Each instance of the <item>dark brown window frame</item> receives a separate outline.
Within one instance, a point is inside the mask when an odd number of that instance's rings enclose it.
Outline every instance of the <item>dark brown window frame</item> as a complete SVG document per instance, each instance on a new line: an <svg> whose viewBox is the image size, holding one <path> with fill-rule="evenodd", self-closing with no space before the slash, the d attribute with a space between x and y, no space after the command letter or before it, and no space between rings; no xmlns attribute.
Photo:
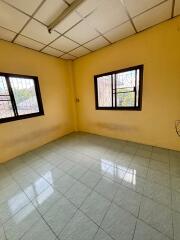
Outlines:
<svg viewBox="0 0 180 240"><path fill-rule="evenodd" d="M123 69L114 71L101 74L95 75L94 78L95 97L95 106L96 110L122 110L137 111L141 111L142 109L142 102L143 84L143 77L144 65L142 64L143 65L139 65ZM115 106L109 107L102 107L98 106L98 78L101 77L116 74L124 72L131 71L132 70L139 70L139 89L138 102L138 106L132 106L119 107ZM112 89L112 96L113 94L113 87ZM115 97L116 99L116 94ZM113 97L112 98L113 100Z"/></svg>
<svg viewBox="0 0 180 240"><path fill-rule="evenodd" d="M4 123L14 121L31 118L40 116L44 115L44 111L42 101L40 89L38 78L37 76L32 76L16 74L0 72L0 76L5 77L9 93L11 101L12 107L13 107L14 115L13 117L4 118L0 118L0 123ZM32 79L34 80L34 84L37 101L39 109L39 112L30 114L18 115L17 107L16 104L13 91L9 80L9 77L14 77L21 78Z"/></svg>

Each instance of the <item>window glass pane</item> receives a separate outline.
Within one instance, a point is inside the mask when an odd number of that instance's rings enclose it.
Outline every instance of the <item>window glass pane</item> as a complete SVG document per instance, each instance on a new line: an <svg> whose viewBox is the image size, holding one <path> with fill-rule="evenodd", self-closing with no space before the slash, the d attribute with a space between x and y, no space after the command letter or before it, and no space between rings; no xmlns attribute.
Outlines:
<svg viewBox="0 0 180 240"><path fill-rule="evenodd" d="M14 95L17 107L18 115L23 115L35 113L38 113L39 111L38 103L35 90L34 80L32 79L9 77L11 85Z"/></svg>
<svg viewBox="0 0 180 240"><path fill-rule="evenodd" d="M135 93L133 92L129 92L125 93L118 93L117 96L117 101L116 99L117 103L117 107L127 107L127 106L129 107L134 106L135 97Z"/></svg>
<svg viewBox="0 0 180 240"><path fill-rule="evenodd" d="M135 96L136 76L136 70L133 70L129 71L116 74L116 101L117 107L131 107L135 106Z"/></svg>
<svg viewBox="0 0 180 240"><path fill-rule="evenodd" d="M139 77L140 72L138 68L136 75L137 73L136 86L136 106L138 106L139 100L139 81L140 75Z"/></svg>
<svg viewBox="0 0 180 240"><path fill-rule="evenodd" d="M101 107L112 107L112 90L111 75L107 75L109 76L105 76L97 78L98 95L98 106Z"/></svg>
<svg viewBox="0 0 180 240"><path fill-rule="evenodd" d="M131 88L135 87L135 72L137 71L133 70L131 71L129 71L116 74L116 87L119 88Z"/></svg>
<svg viewBox="0 0 180 240"><path fill-rule="evenodd" d="M96 80L95 90L97 95L96 104L97 107L111 109L121 109L121 108L129 110L129 107L134 110L141 110L142 95L141 86L141 79L143 72L143 65L138 65L140 66L131 67L127 69L119 70L109 73L103 75L96 76L95 80Z"/></svg>
<svg viewBox="0 0 180 240"><path fill-rule="evenodd" d="M1 76L0 77L0 93L1 97L3 95L8 95L9 97L9 92L7 86L5 77Z"/></svg>
<svg viewBox="0 0 180 240"><path fill-rule="evenodd" d="M9 93L5 77L1 76L0 77L0 119L12 117L14 116L14 112L12 106Z"/></svg>

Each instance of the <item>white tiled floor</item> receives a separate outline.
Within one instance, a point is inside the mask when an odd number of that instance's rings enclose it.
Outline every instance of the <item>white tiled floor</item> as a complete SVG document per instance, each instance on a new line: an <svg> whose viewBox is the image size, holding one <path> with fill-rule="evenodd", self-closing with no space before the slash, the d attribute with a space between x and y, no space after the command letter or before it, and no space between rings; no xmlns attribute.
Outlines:
<svg viewBox="0 0 180 240"><path fill-rule="evenodd" d="M180 240L180 152L163 149L84 133L71 134L8 162L0 165L0 240L80 240Z"/></svg>

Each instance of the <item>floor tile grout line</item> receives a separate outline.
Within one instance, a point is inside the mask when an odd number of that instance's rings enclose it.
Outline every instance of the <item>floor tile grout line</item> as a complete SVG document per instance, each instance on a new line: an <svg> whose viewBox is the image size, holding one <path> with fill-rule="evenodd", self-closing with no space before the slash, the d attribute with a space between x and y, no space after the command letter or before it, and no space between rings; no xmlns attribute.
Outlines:
<svg viewBox="0 0 180 240"><path fill-rule="evenodd" d="M8 219L6 221L2 222L2 225L5 225L6 224L16 215L23 209L28 206L31 202L30 202L29 198L27 198L29 202L28 202L16 212L12 215L8 217ZM25 194L24 191L23 193ZM20 190L22 190L21 188ZM18 186L19 186L19 185L18 184ZM26 197L27 197L27 196L26 195ZM2 204L3 204L3 203L2 202Z"/></svg>
<svg viewBox="0 0 180 240"><path fill-rule="evenodd" d="M109 235L109 233L108 233L101 227L103 222L109 211L112 205L113 203L114 205L114 201L113 201L118 190L114 193L114 195L111 201L110 200L109 198L108 201L110 201L110 204L108 209L104 215L99 226L98 232L100 228L101 229L106 232L106 235L107 233L113 240L114 238L113 237ZM100 193L95 190L95 187L94 190L96 192L105 198L105 196L104 196ZM114 181L113 182L114 184Z"/></svg>
<svg viewBox="0 0 180 240"><path fill-rule="evenodd" d="M67 223L66 223L62 229L59 234L56 234L56 233L53 229L49 224L41 213L40 214L42 218L51 230L54 234L56 237L57 238L59 239L59 235L63 232L66 227L70 222L76 214L78 212L78 208L76 206L76 209L74 213ZM54 206L51 206L47 211L52 207ZM64 196L63 196L64 198L66 197ZM67 198L66 199L69 201Z"/></svg>
<svg viewBox="0 0 180 240"><path fill-rule="evenodd" d="M55 167L53 169L57 167L55 165ZM37 173L41 175L39 172ZM34 169L33 168L33 170L34 170Z"/></svg>
<svg viewBox="0 0 180 240"><path fill-rule="evenodd" d="M138 210L137 218L135 227L132 240L134 240L136 229L138 221L139 218L140 220L140 216L138 215L140 215L140 211L143 199L143 196L141 196L141 198Z"/></svg>
<svg viewBox="0 0 180 240"><path fill-rule="evenodd" d="M137 193L140 195L142 195L142 197L146 198L156 203L157 204L158 204L169 209L170 210L172 210L172 208L168 207L168 205L161 203L158 201L154 199L149 197L146 195L144 195L144 194L134 190L133 189L126 186L127 185L122 185L122 186L127 188L128 189Z"/></svg>
<svg viewBox="0 0 180 240"><path fill-rule="evenodd" d="M93 191L93 190L92 188L89 194L88 194L79 207L78 207L68 198L67 197L65 194L66 192L64 193L60 192L63 196L65 198L70 202L71 202L72 205L77 209L73 216L72 217L67 223L57 237L58 237L59 240L59 237L63 232L66 227L70 222L74 216L75 216L78 211L79 211L86 215L86 217L88 217L88 219L92 221L93 220L89 218L89 216L87 216L84 212L80 209L83 204L92 193ZM68 192L71 188L71 187L66 191ZM74 185L73 183L72 187ZM95 222L94 223L97 225Z"/></svg>
<svg viewBox="0 0 180 240"><path fill-rule="evenodd" d="M41 217L46 223L53 233L54 233L57 239L59 235L56 234L52 228L48 223L44 217L43 215L44 215L54 206L49 207L45 212L45 213L42 214L36 206L34 206L33 201L37 197L45 191L48 189L46 189L37 196L33 199L32 198L32 203L33 205L39 213ZM63 195L65 194L59 191L55 188L56 191L60 193L63 197L69 201L65 195ZM76 210L72 217L76 214L77 210L78 210L76 206L71 202L76 209ZM50 185L49 181L48 184L51 186L49 187L53 187L51 183ZM47 181L44 177L43 179L46 181ZM66 225L65 225L63 229L64 229Z"/></svg>
<svg viewBox="0 0 180 240"><path fill-rule="evenodd" d="M154 201L154 202L164 206L169 209L171 210L171 214L172 212L172 207L170 208L161 203L157 202L157 201L146 196L144 194L138 193L141 194L141 199L142 197L141 201L140 205L142 204L142 201L143 197L146 198L150 199L150 200ZM169 238L169 236L168 236L157 229L155 228L151 225L143 220L144 219L139 218L140 208L140 207L139 205L139 210L138 217L134 216L138 219L139 219L144 222L148 225L150 226L162 234ZM174 228L172 228L173 230L173 240L174 238ZM152 156L152 151L151 154ZM149 163L150 165L150 160ZM131 214L133 215L132 212ZM172 218L173 220L173 215Z"/></svg>
<svg viewBox="0 0 180 240"><path fill-rule="evenodd" d="M99 226L98 232L100 228L102 230L103 230L105 233L113 239L116 240L116 239L111 236L108 232L106 232L107 231L102 228L102 224L105 218L110 210L110 209L113 203L114 204L115 204L114 201L113 202L115 196L117 192L115 193L114 194L114 195L111 201L108 199L110 201L110 205L108 209L103 217L103 218ZM99 194L104 197L100 192ZM120 208L124 210L124 209L120 207Z"/></svg>
<svg viewBox="0 0 180 240"><path fill-rule="evenodd" d="M5 238L5 240L8 240L6 234L3 224L2 225L3 231Z"/></svg>
<svg viewBox="0 0 180 240"><path fill-rule="evenodd" d="M132 238L132 240L134 240L135 235L138 221L138 219L137 217L136 221L133 233Z"/></svg>
<svg viewBox="0 0 180 240"><path fill-rule="evenodd" d="M33 209L36 209L36 211L37 211L39 216L42 217L40 215L36 208L34 206L31 199L30 200L28 196L23 189L18 183L14 178L14 180L22 191L26 196L29 200L29 203L18 211L19 212L15 214L7 221L11 221L9 220L11 219L22 210L30 204L35 208ZM28 230L25 231L23 235L18 239L21 240L24 235L31 229L32 229L32 226L39 221L39 219L35 221Z"/></svg>
<svg viewBox="0 0 180 240"><path fill-rule="evenodd" d="M26 195L27 196L29 200L32 205L36 210L41 217L46 223L53 233L54 235L55 233L56 238L58 238L58 234L57 236L54 231L53 232L50 226L47 222L43 217L43 216L40 212L36 206L34 206L33 201L33 200L46 190L47 190L47 188L39 194L39 195L32 199L30 198L29 197L24 191L23 188L20 187L22 186L17 185L19 186ZM32 225L31 228L26 231L22 237L31 229L32 229ZM62 192L59 193L63 195L63 197L64 197L69 201ZM74 214L75 216L75 213L76 213L78 209L76 211ZM47 210L48 211L52 206ZM22 207L21 211L23 209ZM36 223L38 221L37 219ZM48 184L50 185L49 182ZM73 205L75 206L74 203Z"/></svg>
<svg viewBox="0 0 180 240"><path fill-rule="evenodd" d="M95 223L91 218L90 219L88 215L84 213L81 209L81 207L87 199L92 193L97 185L98 185L102 178L100 178L98 182L97 182L93 188L91 188L91 190L89 194L87 196L83 201L79 207L78 206L78 210L82 212L84 214L92 221L98 226L97 223ZM70 199L69 199L65 196L67 199L68 200L70 201ZM70 190L69 188L68 192Z"/></svg>
<svg viewBox="0 0 180 240"><path fill-rule="evenodd" d="M98 179L100 180L96 183L91 192L84 202L85 202L90 195L94 192L98 193L100 195L104 198L106 199L108 198L106 198L99 193L97 192L95 190L96 187L102 179L103 177L100 179ZM94 239L96 235L99 230L101 224L99 225L87 215L87 214L82 211L80 207L79 206L79 210L84 214L92 221L95 223L93 224L96 224L98 228L96 234L95 234L93 239ZM102 224L104 218L106 214L109 210L107 210L102 220L101 221ZM111 201L107 200L110 202L109 208L111 205ZM81 207L83 205L82 203Z"/></svg>
<svg viewBox="0 0 180 240"><path fill-rule="evenodd" d="M112 200L112 204L113 204L122 209L125 211L126 211L131 215L138 220L138 219L143 222L147 225L151 227L160 233L164 235L169 238L167 235L160 231L156 228L150 224L146 222L142 219L139 217L140 209L142 202L143 197L148 199L153 200L147 197L142 195L139 193L139 195L141 195L141 203L140 203L138 216L135 215L131 212L123 207L119 205L115 202L113 201L115 200ZM101 195L100 192L99 194ZM103 230L105 231L104 228ZM126 187L125 185L124 187ZM131 191L133 191L132 189ZM162 205L161 203L160 205Z"/></svg>
<svg viewBox="0 0 180 240"><path fill-rule="evenodd" d="M143 196L152 200L158 203L159 204L163 205L163 206L165 205L161 203L154 200L155 199L150 198L145 195L143 195ZM127 187L127 188L132 190L132 189ZM78 180L76 178L73 179ZM68 173L66 172L65 172L66 174ZM39 172L38 175L40 175ZM46 190L45 188L44 192ZM41 191L40 195L42 193ZM35 171L34 168L33 170ZM68 175L70 176L69 173ZM107 177L106 175L105 177ZM138 191L137 193L139 193ZM45 178L45 180L46 180L46 179ZM122 179L122 181L123 181L123 180ZM49 185L49 182L48 183ZM119 182L119 184L120 184L120 183ZM126 186L125 185L125 187L126 187Z"/></svg>
<svg viewBox="0 0 180 240"><path fill-rule="evenodd" d="M164 207L169 208L167 209L171 210L173 209L169 207L169 206L159 202L159 201L156 200L145 195L144 194L134 190L132 188L128 187L127 186L122 184L123 183L123 179L121 182L122 183L115 182L120 185L121 185L129 190L137 193L143 197L151 200L152 201L153 201L158 204L163 206ZM110 177L109 179L113 181ZM109 177L105 176L103 177L107 177L107 178ZM124 180L125 175L123 178Z"/></svg>
<svg viewBox="0 0 180 240"><path fill-rule="evenodd" d="M154 199L147 196L136 191L134 192L137 192L139 194L143 195L142 196L154 201L155 202L166 207L167 207L169 208L168 209L172 210L172 207L169 207L165 204L162 203ZM125 187L131 190L132 192L133 190L132 189L127 187L128 186L122 185ZM168 189L169 189L169 188L162 185L162 186ZM145 179L144 177L145 181L147 181L147 176ZM157 183L156 184L160 185L162 184ZM123 181L122 179L121 183L123 182ZM128 169L126 172L127 174ZM142 177L139 178L141 178L144 179ZM107 175L106 177L108 177ZM119 182L116 183L119 183L120 184ZM171 188L170 190L172 190Z"/></svg>
<svg viewBox="0 0 180 240"><path fill-rule="evenodd" d="M51 227L45 220L41 214L38 210L38 209L34 207L40 216L40 220L36 220L38 221L34 222L32 226L30 226L32 227L28 229L22 236L23 237L19 237L21 238L18 240L21 240L30 230L31 232L31 230L35 225L35 224L41 220L42 221L44 222L51 232L51 234L52 232L57 239L57 236Z"/></svg>
<svg viewBox="0 0 180 240"><path fill-rule="evenodd" d="M138 219L150 227L156 231L170 240L175 240L164 233L160 231L160 230L156 228L152 225L148 223L144 220L140 218L138 218Z"/></svg>
<svg viewBox="0 0 180 240"><path fill-rule="evenodd" d="M127 212L131 215L138 220L142 221L143 222L147 225L149 226L158 232L167 237L168 237L169 240L170 239L171 239L173 238L169 238L170 237L168 236L167 235L160 231L156 228L150 224L146 222L142 219L132 214L132 212L130 212L126 209L121 206L118 205L114 202L111 203L117 206L117 207L122 209L122 210ZM105 229L104 229L100 226L101 229L107 233ZM112 239L112 236L111 237Z"/></svg>

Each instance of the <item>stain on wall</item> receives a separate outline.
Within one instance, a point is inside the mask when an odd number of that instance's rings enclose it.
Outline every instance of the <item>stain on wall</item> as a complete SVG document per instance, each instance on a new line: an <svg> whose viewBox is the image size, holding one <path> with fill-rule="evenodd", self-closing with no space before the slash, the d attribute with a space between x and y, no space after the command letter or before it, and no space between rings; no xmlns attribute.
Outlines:
<svg viewBox="0 0 180 240"><path fill-rule="evenodd" d="M30 50L23 47L0 40L0 72L5 72L29 75L38 75L45 115L28 119L0 124L0 163L8 160L60 137L75 130L74 119L74 114L75 108L73 98L72 66L72 62L63 60Z"/></svg>
<svg viewBox="0 0 180 240"><path fill-rule="evenodd" d="M80 101L77 105L78 130L102 135L112 137L163 147L171 149L180 150L180 140L175 131L174 125L176 119L180 119L180 69L179 65L180 61L180 34L179 30L180 22L180 16L137 34L123 40L80 58L74 61L73 66L74 76L76 88L76 96ZM94 75L138 65L144 64L143 96L142 101L142 111L119 111L95 110L94 81Z"/></svg>

